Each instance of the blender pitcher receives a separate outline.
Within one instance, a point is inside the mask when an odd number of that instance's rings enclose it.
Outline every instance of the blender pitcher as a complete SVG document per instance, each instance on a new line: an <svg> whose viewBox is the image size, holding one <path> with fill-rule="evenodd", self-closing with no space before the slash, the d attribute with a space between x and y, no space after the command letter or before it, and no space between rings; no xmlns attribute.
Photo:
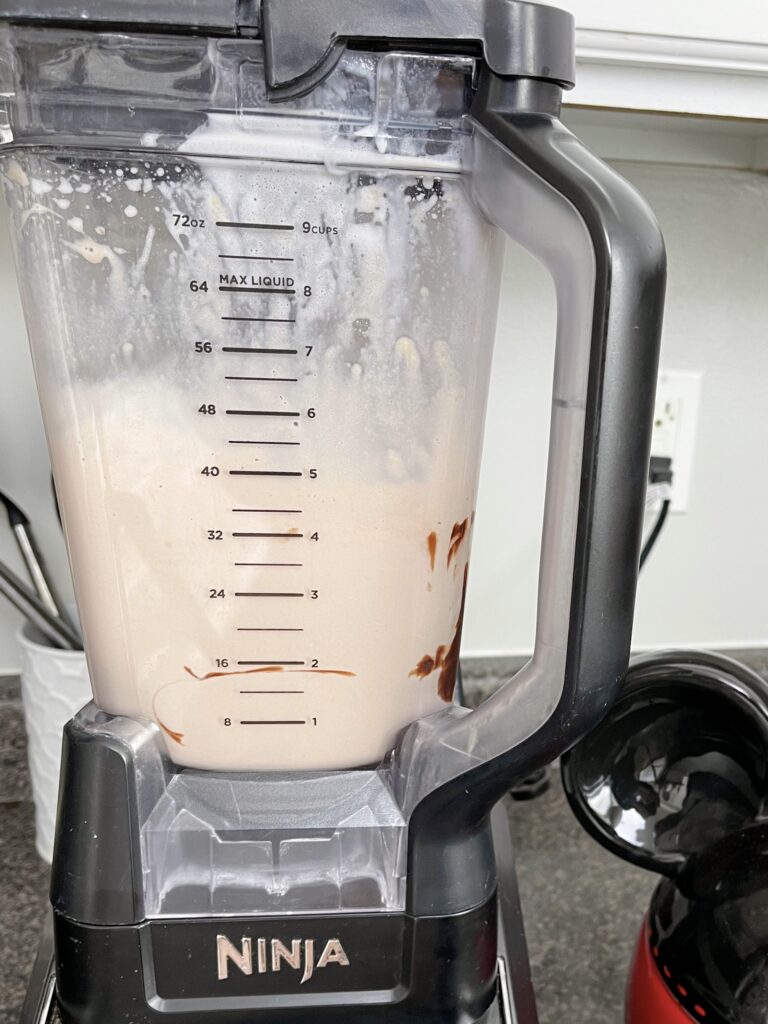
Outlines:
<svg viewBox="0 0 768 1024"><path fill-rule="evenodd" d="M266 100L262 52L256 43L66 35L51 53L48 32L18 30L15 45L35 64L27 98L55 122L54 146L10 147L2 169L45 422L66 530L96 703L106 712L157 721L177 764L216 769L329 769L378 763L406 725L451 703L456 672L500 274L500 239L461 177L469 137L463 120L475 62L469 58L349 53L308 97L276 106ZM84 82L62 88L62 63L86 68Z"/></svg>
<svg viewBox="0 0 768 1024"><path fill-rule="evenodd" d="M156 721L176 764L223 770L331 769L378 763L409 724L451 705L456 674L499 285L502 228L559 267L562 332L587 336L596 272L584 226L558 217L559 194L526 196L529 169L494 139L495 129L467 112L488 87L472 56L381 52L332 46L329 57L275 44L300 7L277 4L263 8L263 41L174 34L75 31L53 13L5 29L4 75L10 107L1 172L45 423L66 531L95 700L104 712ZM589 348L562 341L551 451L578 474L583 423L563 411L584 403ZM305 32L312 45L332 32L378 34L374 16L333 13L323 6ZM279 65L290 58L315 67L317 81ZM412 12L405 37L437 29ZM553 50L561 82L571 73L559 42ZM545 32L556 38L554 14L536 9ZM556 513L567 532L575 515L564 499ZM107 2L102 19L124 21L122 10ZM292 88L265 78L267 72L295 78ZM518 76L502 80L510 90L526 86ZM530 114L526 137L540 130Z"/></svg>
<svg viewBox="0 0 768 1024"><path fill-rule="evenodd" d="M617 695L628 660L665 279L664 243L644 200L559 123L562 90L573 84L573 21L558 9L515 1L270 0L176 5L143 0L26 9L10 0L0 13L0 163L43 411L66 528L95 700L67 726L52 886L58 998L66 1024L129 1019L135 1024L271 1024L476 1021L496 993L498 923L509 910L498 890L490 812L513 781L561 754L600 719ZM504 234L521 243L551 271L559 304L535 652L524 670L472 713L453 704Z"/></svg>

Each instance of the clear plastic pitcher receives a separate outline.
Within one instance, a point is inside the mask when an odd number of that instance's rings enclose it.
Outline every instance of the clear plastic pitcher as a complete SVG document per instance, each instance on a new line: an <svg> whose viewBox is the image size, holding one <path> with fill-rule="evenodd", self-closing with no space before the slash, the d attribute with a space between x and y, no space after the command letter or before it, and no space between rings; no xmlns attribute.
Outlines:
<svg viewBox="0 0 768 1024"><path fill-rule="evenodd" d="M461 163L467 136L461 118L473 60L350 53L309 100L268 107L257 49L195 40L145 43L71 35L41 65L29 93L50 100L54 74L60 90L45 112L55 129L49 147L15 150L1 162L41 399L65 524L96 701L107 712L157 720L177 763L224 769L354 767L380 760L406 724L451 703L456 673L499 280L500 240L461 182ZM85 103L73 72L78 65L105 78L101 107ZM43 45L29 28L26 46Z"/></svg>
<svg viewBox="0 0 768 1024"><path fill-rule="evenodd" d="M63 511L96 703L105 712L156 721L177 764L225 770L335 769L377 763L397 744L396 772L405 804L470 770L493 775L556 753L596 717L620 681L628 655L664 280L664 248L650 211L631 188L583 147L558 121L562 87L572 81L571 19L552 8L523 3L458 3L447 21L433 4L402 6L390 21L376 7L262 1L260 25L241 25L216 4L185 13L163 4L130 5L134 34L107 28L129 14L106 2L98 32L72 24L70 8L39 12L0 29L0 132L2 173L46 427ZM502 232L523 243L552 273L559 308L535 653L520 675L468 718L452 709L498 293ZM386 52L392 32L420 53Z"/></svg>
<svg viewBox="0 0 768 1024"><path fill-rule="evenodd" d="M504 873L499 898L490 812L511 782L562 753L601 718L620 689L629 651L664 284L664 247L649 208L621 178L587 151L558 121L562 90L573 83L573 21L566 13L520 0L322 0L93 0L86 9L73 0L6 0L0 13L0 158L47 430L63 508L97 706L91 703L67 726L53 889L58 999L65 1021L200 1019L478 1021L497 991L497 931L509 925ZM521 243L551 271L558 312L535 648L528 665L473 712L453 703L498 287L501 233Z"/></svg>

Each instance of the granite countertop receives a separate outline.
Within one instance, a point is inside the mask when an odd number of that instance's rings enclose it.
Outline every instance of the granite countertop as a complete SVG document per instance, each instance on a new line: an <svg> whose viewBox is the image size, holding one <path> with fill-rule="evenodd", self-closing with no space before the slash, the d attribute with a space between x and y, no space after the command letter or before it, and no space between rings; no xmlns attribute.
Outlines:
<svg viewBox="0 0 768 1024"><path fill-rule="evenodd" d="M41 921L46 910L49 870L37 855L34 845L34 811L26 760L26 739L18 687L14 684L0 682L0 905L2 909L0 922L0 1024L17 1024L19 1011L37 944Z"/></svg>
<svg viewBox="0 0 768 1024"><path fill-rule="evenodd" d="M656 881L653 876L618 860L596 845L581 829L567 807L557 772L553 771L551 788L537 800L521 803L506 801L518 864L519 883L542 1024L621 1024L626 975L635 939ZM26 744L18 689L14 682L0 682L0 964L0 1024L16 1024L47 903L48 869L35 853L33 808L26 766ZM484 660L466 664L467 689L476 695L493 688L520 663L518 659ZM768 652L732 652L768 678Z"/></svg>

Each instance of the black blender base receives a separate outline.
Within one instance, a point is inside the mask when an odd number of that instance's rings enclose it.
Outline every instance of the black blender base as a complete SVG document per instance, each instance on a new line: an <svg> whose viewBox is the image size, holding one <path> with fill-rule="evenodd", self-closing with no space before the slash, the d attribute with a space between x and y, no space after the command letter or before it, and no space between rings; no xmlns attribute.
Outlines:
<svg viewBox="0 0 768 1024"><path fill-rule="evenodd" d="M506 813L498 806L493 816L493 834L498 874L498 957L496 998L489 1009L478 1019L478 1024L537 1024L537 1017L510 838ZM59 1017L56 1004L53 929L53 921L50 915L45 924L26 997L18 1024L57 1024ZM105 1020L102 1024L119 1024Z"/></svg>

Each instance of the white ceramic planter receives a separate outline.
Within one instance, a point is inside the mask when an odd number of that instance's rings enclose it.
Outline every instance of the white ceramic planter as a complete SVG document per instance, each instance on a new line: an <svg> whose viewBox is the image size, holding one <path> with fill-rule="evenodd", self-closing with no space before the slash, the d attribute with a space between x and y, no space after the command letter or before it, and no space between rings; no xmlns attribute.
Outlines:
<svg viewBox="0 0 768 1024"><path fill-rule="evenodd" d="M48 864L52 860L58 793L63 726L91 699L91 687L84 653L55 649L46 645L34 629L26 624L17 634L22 657L21 687L28 744L28 757L35 807L36 847L39 854Z"/></svg>

